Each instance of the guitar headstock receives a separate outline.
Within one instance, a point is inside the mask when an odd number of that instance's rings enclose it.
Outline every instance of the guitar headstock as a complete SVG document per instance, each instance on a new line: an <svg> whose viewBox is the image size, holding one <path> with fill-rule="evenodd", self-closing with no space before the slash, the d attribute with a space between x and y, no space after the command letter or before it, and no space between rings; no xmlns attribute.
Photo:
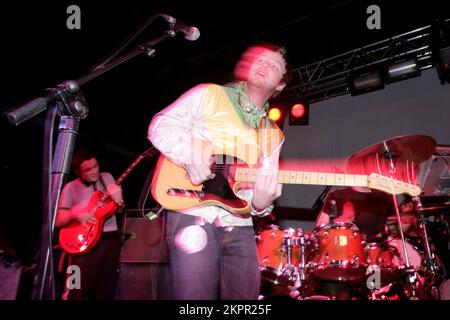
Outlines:
<svg viewBox="0 0 450 320"><path fill-rule="evenodd" d="M368 187L370 188L379 190L388 193L397 195L398 194L403 194L405 193L411 196L416 196L420 195L421 191L420 187L415 185L384 176L379 174L373 173L368 176Z"/></svg>

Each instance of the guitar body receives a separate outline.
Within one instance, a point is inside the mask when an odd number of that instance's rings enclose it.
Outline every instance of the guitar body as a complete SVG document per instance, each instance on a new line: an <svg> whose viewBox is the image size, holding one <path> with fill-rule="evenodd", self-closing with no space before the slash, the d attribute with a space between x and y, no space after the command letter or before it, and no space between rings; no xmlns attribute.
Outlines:
<svg viewBox="0 0 450 320"><path fill-rule="evenodd" d="M74 221L61 229L59 235L59 241L62 249L71 254L84 254L90 251L96 244L99 240L103 231L103 226L105 221L114 214L118 207L117 203L108 197L103 201L100 200L105 196L103 192L97 189L91 196L88 203L85 208L86 211L93 213L97 220L96 223L79 223L78 221Z"/></svg>
<svg viewBox="0 0 450 320"><path fill-rule="evenodd" d="M185 169L169 160L163 156L160 156L153 178L152 185L152 194L155 200L162 206L169 210L178 211L194 207L199 207L215 205L234 213L241 214L248 214L251 210L250 204L246 201L241 199L236 195L239 190L240 183L235 181L232 177L233 175L227 170L231 170L232 165L217 165L224 168L223 172L216 172L216 178L206 181L200 185L193 185L190 180ZM215 163L211 168L212 172L219 171L214 169Z"/></svg>

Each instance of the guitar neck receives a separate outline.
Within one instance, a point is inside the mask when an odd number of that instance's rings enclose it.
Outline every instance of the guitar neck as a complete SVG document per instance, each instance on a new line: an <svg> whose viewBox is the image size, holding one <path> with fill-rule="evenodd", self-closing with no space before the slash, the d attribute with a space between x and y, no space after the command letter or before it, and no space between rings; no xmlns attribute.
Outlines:
<svg viewBox="0 0 450 320"><path fill-rule="evenodd" d="M411 183L406 182L383 176L379 174L373 173L369 175L351 174L330 173L303 171L279 170L278 183L285 184L321 185L340 186L367 187L392 194L399 194L406 193L413 197L418 196L421 192L420 187ZM235 181L255 182L259 169L255 168L248 168L241 167L236 168L235 177Z"/></svg>
<svg viewBox="0 0 450 320"><path fill-rule="evenodd" d="M368 187L368 176L366 175L345 174L304 171L280 170L279 169L278 182L282 184L318 185L343 186L353 186ZM236 168L235 181L255 182L258 170L259 169L248 168Z"/></svg>
<svg viewBox="0 0 450 320"><path fill-rule="evenodd" d="M142 159L146 158L148 156L152 156L157 154L159 152L153 147L150 148L136 158L132 164L127 168L115 182L116 185L120 186L122 182L126 179L133 169L140 163ZM106 192L100 200L100 203L103 203L109 196Z"/></svg>
<svg viewBox="0 0 450 320"><path fill-rule="evenodd" d="M153 147L150 148L136 158L134 161L115 182L117 185L121 185L121 184L128 176L133 169L145 158L149 156L153 156L157 154L159 151Z"/></svg>
<svg viewBox="0 0 450 320"><path fill-rule="evenodd" d="M115 183L118 185L122 185L121 184L128 176L131 172L139 163L144 157L141 155L135 159L135 160L122 174L116 181Z"/></svg>

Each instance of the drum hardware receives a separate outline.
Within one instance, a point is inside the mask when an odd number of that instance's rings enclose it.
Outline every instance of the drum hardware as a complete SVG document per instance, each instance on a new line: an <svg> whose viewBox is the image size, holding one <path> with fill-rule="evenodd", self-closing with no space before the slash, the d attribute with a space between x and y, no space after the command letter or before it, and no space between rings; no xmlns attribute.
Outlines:
<svg viewBox="0 0 450 320"><path fill-rule="evenodd" d="M418 289L417 283L418 275L416 269L411 267L409 258L406 246L405 238L402 226L402 223L399 210L398 203L396 196L392 194L394 204L395 212L397 219L398 228L401 240L402 247L406 269L406 274L408 282L408 286L410 291L410 297L413 299L417 298L417 287ZM389 161L389 165L390 167L389 174L392 179L395 176L396 168L393 160L396 154L394 150L386 150L385 156Z"/></svg>
<svg viewBox="0 0 450 320"><path fill-rule="evenodd" d="M415 173L418 166L432 155L436 147L436 142L433 138L423 135L406 135L382 141L367 148L351 156L349 160L349 164L355 167L363 167L365 171L377 172L380 174L387 174L390 178L395 179L397 175L410 182L415 182ZM410 263L406 247L404 234L397 199L393 192L392 195L398 227L398 232L400 235L407 277L412 297L416 297L417 293L417 289L415 284L417 277L417 271L410 267Z"/></svg>
<svg viewBox="0 0 450 320"><path fill-rule="evenodd" d="M420 164L426 160L432 155L436 148L436 141L431 137L423 135L405 135L382 141L367 148L351 156L348 163L352 169L361 168L365 174L376 172L383 175L387 174L390 178L401 180L400 177L404 180L410 182L415 183L416 177L416 172ZM411 295L414 299L417 295L416 280L418 276L416 269L411 267L406 246L404 234L397 199L395 195L391 193L392 195L398 227L398 232L400 235L403 254L404 256L405 268Z"/></svg>
<svg viewBox="0 0 450 320"><path fill-rule="evenodd" d="M307 238L304 233L303 229L299 228L297 234L297 246L299 247L300 253L299 275L299 280L301 284L306 278L306 254Z"/></svg>
<svg viewBox="0 0 450 320"><path fill-rule="evenodd" d="M354 254L350 263L351 265L355 265L360 263L359 262L360 259L358 255Z"/></svg>
<svg viewBox="0 0 450 320"><path fill-rule="evenodd" d="M294 245L299 248L299 262L298 267L296 267L292 275L295 279L294 285L291 289L290 297L299 300L303 300L305 296L304 289L306 285L307 266L306 259L306 248L308 244L308 238L303 231L304 230L300 228L296 230L296 234L294 240Z"/></svg>
<svg viewBox="0 0 450 320"><path fill-rule="evenodd" d="M332 226L335 222L335 218L337 217L336 203L336 199L335 201L334 199L330 201L330 207L328 215L329 215L329 221Z"/></svg>
<svg viewBox="0 0 450 320"><path fill-rule="evenodd" d="M414 197L413 200L419 214L419 223L423 232L423 240L425 252L424 266L429 272L427 273L431 286L432 295L435 299L440 300L440 293L438 285L438 273L439 267L437 263L436 259L434 255L431 251L430 245L428 237L427 227L425 219L422 205L421 201L419 197Z"/></svg>
<svg viewBox="0 0 450 320"><path fill-rule="evenodd" d="M319 295L314 295L310 296L307 296L302 299L303 300L336 300L336 297L323 296Z"/></svg>
<svg viewBox="0 0 450 320"><path fill-rule="evenodd" d="M283 238L281 242L281 246L280 249L283 254L286 255L286 266L288 267L292 267L292 253L294 245L295 245L293 237L294 233L294 229L290 228L284 231L284 233Z"/></svg>
<svg viewBox="0 0 450 320"><path fill-rule="evenodd" d="M305 245L305 236L302 229L295 230L291 228L287 228L284 232L283 238L281 242L280 250L286 257L286 263L283 267L281 273L289 280L288 289L290 292L290 297L298 299L302 294L301 289L306 278L304 249ZM294 248L298 248L299 252L298 256L293 256Z"/></svg>
<svg viewBox="0 0 450 320"><path fill-rule="evenodd" d="M387 294L391 289L393 285L394 284L390 283L389 284L379 289L372 289L370 295L369 300L390 300L387 295Z"/></svg>
<svg viewBox="0 0 450 320"><path fill-rule="evenodd" d="M267 290L267 296L277 295L286 296L290 296L302 285L300 273L298 266L300 264L299 259L299 249L297 244L299 241L296 236L295 229L290 228L286 229L281 228L275 225L271 225L270 229L261 231L257 238L258 253L260 260L260 269L262 273L262 283Z"/></svg>

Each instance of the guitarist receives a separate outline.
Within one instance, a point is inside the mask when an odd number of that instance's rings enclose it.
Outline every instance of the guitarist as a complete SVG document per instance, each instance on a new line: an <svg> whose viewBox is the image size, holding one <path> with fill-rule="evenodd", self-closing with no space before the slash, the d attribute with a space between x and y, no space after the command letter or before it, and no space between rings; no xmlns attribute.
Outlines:
<svg viewBox="0 0 450 320"><path fill-rule="evenodd" d="M72 161L72 168L78 178L66 184L62 190L55 222L55 227L60 228L65 226L72 221L76 220L82 223L87 222L97 222L92 212L85 211L85 207L91 196L98 189L109 194L112 199L118 204L118 208L114 215L105 221L101 238L94 248L84 255L70 255L68 265L78 266L80 271L80 287L71 289L66 285L64 289L63 299L72 300L84 300L88 299L103 300L114 300L118 277L120 249L120 239L115 215L124 211L124 204L121 187L115 184L115 180L109 172L100 172L99 164L94 153L87 149L81 149L74 154Z"/></svg>
<svg viewBox="0 0 450 320"><path fill-rule="evenodd" d="M260 283L259 262L252 220L252 216L266 216L271 212L274 200L281 195L281 185L277 182L279 156L282 140L268 152L264 152L262 120L265 120L269 105L268 100L279 92L286 86L290 73L290 69L284 48L270 43L262 43L250 47L245 51L235 67L234 73L236 81L228 85L202 84L191 89L162 111L155 115L149 126L148 137L151 142L166 158L184 168L192 184L196 185L208 182L227 183L226 179L220 179L220 173L212 171L213 154L218 154L215 150L234 150L241 146L257 147L258 152L256 161L263 165L254 184L239 195L251 203L252 209L251 214L234 214L215 205L185 209L181 212L167 212L166 230L168 238L174 298L211 300L222 299L258 299ZM253 162L250 155L245 152L233 155L249 163ZM276 136L282 137L282 132L275 124L271 132Z"/></svg>

